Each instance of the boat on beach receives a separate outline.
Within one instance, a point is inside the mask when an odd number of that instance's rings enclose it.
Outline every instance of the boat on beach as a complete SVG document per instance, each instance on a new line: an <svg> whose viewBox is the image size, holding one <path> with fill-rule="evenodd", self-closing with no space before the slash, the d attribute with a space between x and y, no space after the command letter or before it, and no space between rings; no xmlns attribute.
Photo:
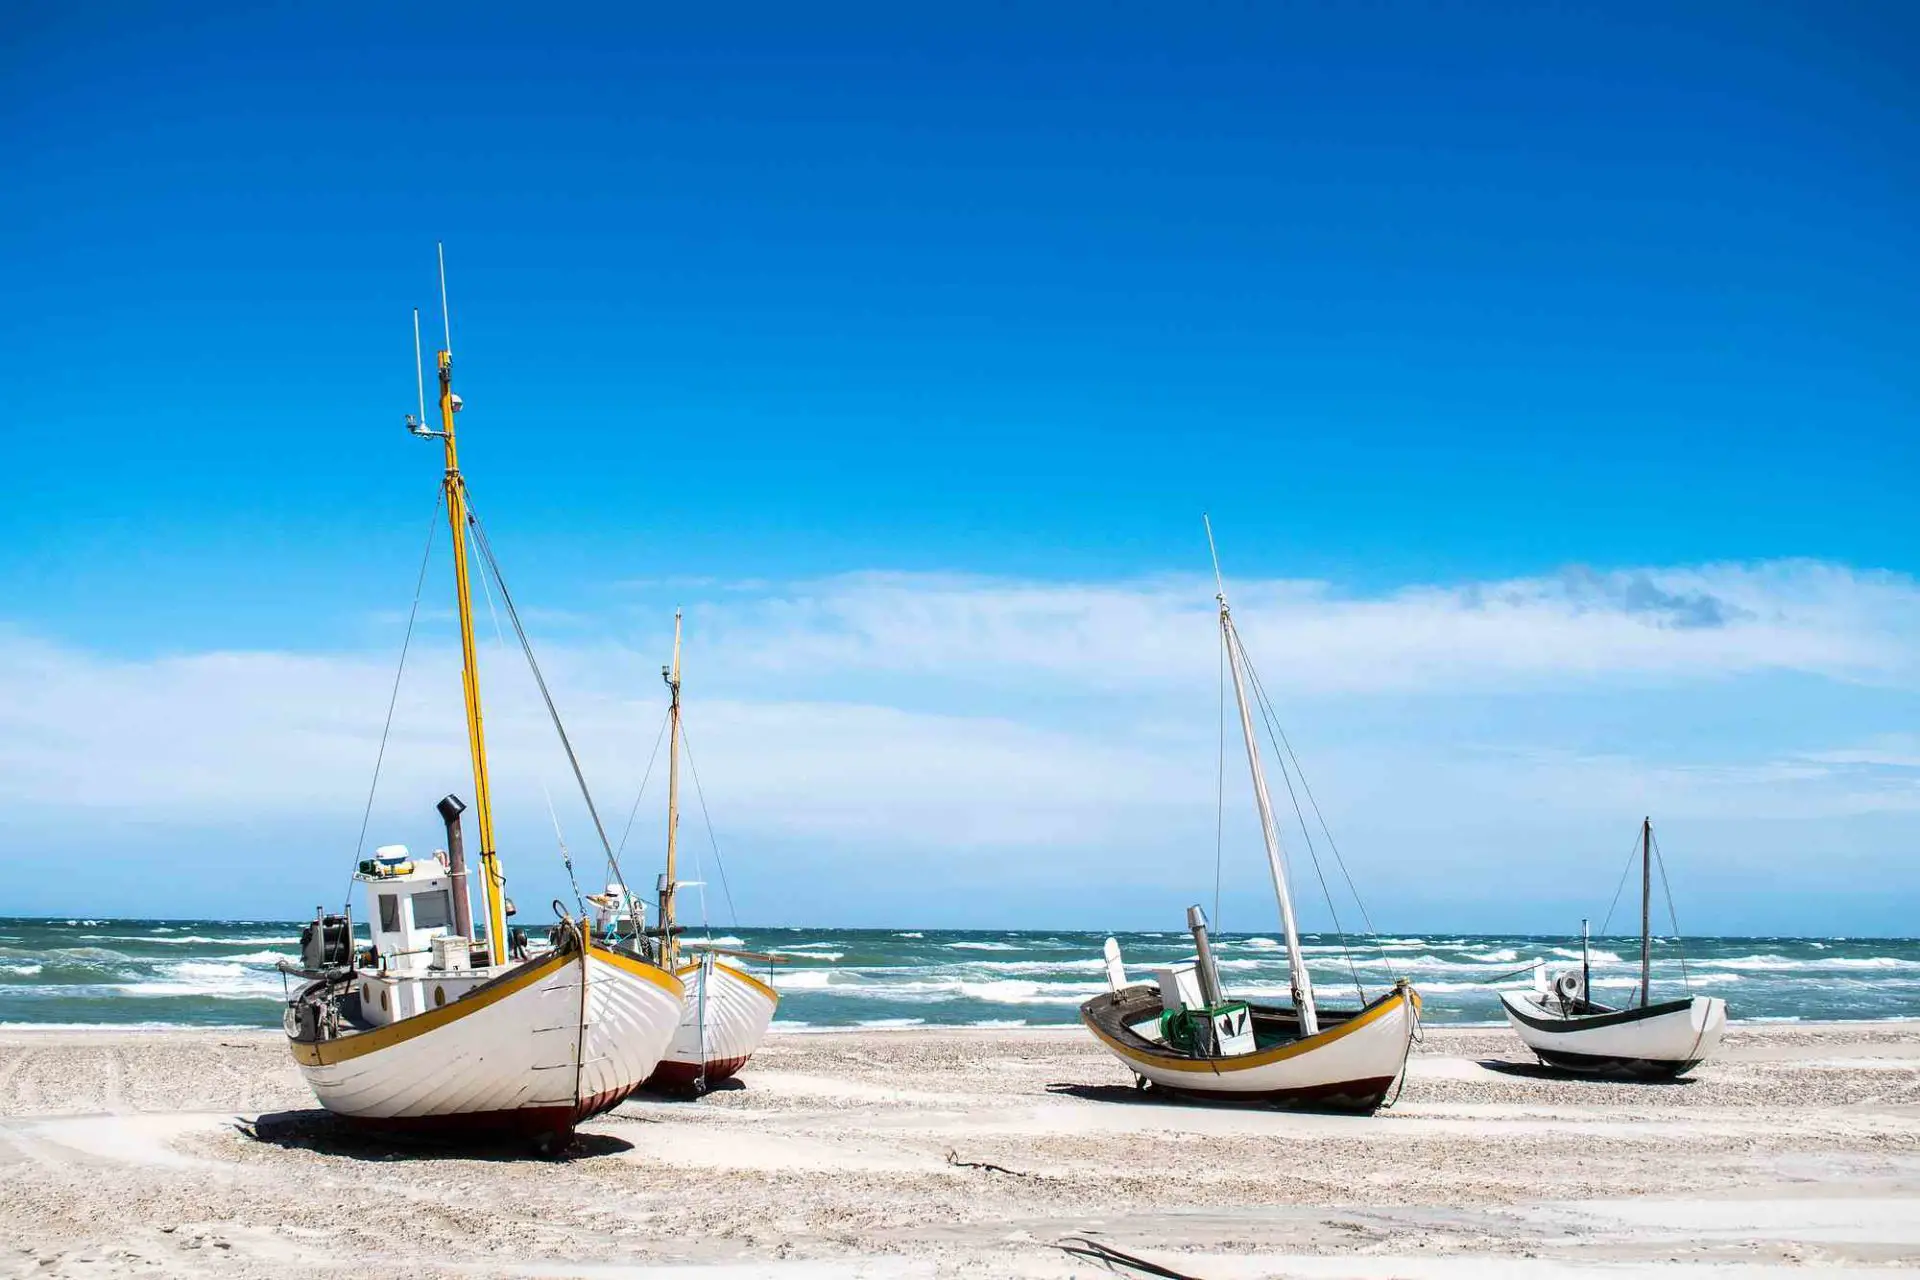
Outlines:
<svg viewBox="0 0 1920 1280"><path fill-rule="evenodd" d="M677 893L684 885L678 879L679 775L682 723L681 686L682 614L676 610L672 664L661 672L670 694L666 865L658 885L660 962L684 984L682 1014L666 1052L645 1085L652 1091L701 1094L738 1074L765 1039L780 998L775 988L721 957L735 954L716 948L682 948L677 923Z"/></svg>
<svg viewBox="0 0 1920 1280"><path fill-rule="evenodd" d="M1153 984L1130 983L1117 939L1107 939L1105 953L1109 991L1083 1003L1080 1018L1098 1041L1135 1075L1136 1083L1189 1098L1366 1112L1377 1110L1402 1074L1418 1024L1420 996L1403 977L1384 994L1350 1009L1322 1007L1317 1000L1298 932L1287 864L1261 758L1249 688L1271 733L1271 712L1234 625L1216 555L1217 609L1224 661L1231 674L1256 805L1284 937L1292 998L1289 1006L1231 999L1223 990L1204 912L1196 904L1186 913L1196 956L1160 970Z"/></svg>
<svg viewBox="0 0 1920 1280"><path fill-rule="evenodd" d="M1692 993L1681 999L1656 1002L1651 1000L1651 890L1655 850L1650 818L1643 819L1639 843L1642 882L1639 980L1636 1003L1615 1008L1590 999L1591 962L1586 933L1583 926L1581 965L1547 978L1544 962L1535 967L1539 988L1529 993L1501 992L1502 1005L1512 1029L1544 1065L1570 1072L1656 1079L1677 1077L1693 1069L1716 1053L1727 1024L1726 1000Z"/></svg>
<svg viewBox="0 0 1920 1280"><path fill-rule="evenodd" d="M437 804L447 835L447 850L419 859L397 844L383 847L359 863L353 879L361 895L371 945L358 945L351 902L337 916L321 910L302 932L300 963L283 968L307 980L289 1001L283 1020L291 1055L323 1107L348 1121L385 1131L528 1140L543 1150L563 1145L581 1121L612 1108L639 1088L658 1065L681 1018L682 981L660 965L611 946L555 903L559 923L537 953L519 929L510 928L504 869L495 842L470 585L469 536L483 557L482 572L499 573L472 508L457 458L450 340L438 354L440 427L426 427L423 379L420 416L407 415L410 432L443 443L445 462L441 496L450 522L479 859L479 892L475 894L465 860L462 801L451 794ZM532 654L503 583L500 592L530 662Z"/></svg>
<svg viewBox="0 0 1920 1280"><path fill-rule="evenodd" d="M681 692L682 614L676 611L672 662L661 670L669 692L667 829L664 870L657 882L658 925L646 926L645 903L617 879L590 898L610 946L671 971L683 986L684 999L670 1044L644 1085L650 1092L698 1096L739 1073L764 1041L780 999L776 988L748 972L739 961L781 962L779 957L701 943L684 943L677 905L680 890L701 885L679 879L679 787L683 729Z"/></svg>

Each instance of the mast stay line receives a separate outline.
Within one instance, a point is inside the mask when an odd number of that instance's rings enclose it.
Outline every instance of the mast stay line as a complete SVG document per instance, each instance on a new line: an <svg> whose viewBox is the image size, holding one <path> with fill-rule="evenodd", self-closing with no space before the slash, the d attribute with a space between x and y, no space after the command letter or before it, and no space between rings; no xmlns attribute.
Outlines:
<svg viewBox="0 0 1920 1280"><path fill-rule="evenodd" d="M364 852L366 836L389 741L399 693L409 652L433 544L438 533L442 495L436 492L434 513L430 522L396 671L359 834L354 845L354 859L356 864ZM346 897L350 909L353 880L350 875Z"/></svg>
<svg viewBox="0 0 1920 1280"><path fill-rule="evenodd" d="M607 858L624 884L624 875L620 873L616 853L608 837L573 747L534 652L479 516L468 503L467 514L482 560L500 593L500 598L527 661Z"/></svg>

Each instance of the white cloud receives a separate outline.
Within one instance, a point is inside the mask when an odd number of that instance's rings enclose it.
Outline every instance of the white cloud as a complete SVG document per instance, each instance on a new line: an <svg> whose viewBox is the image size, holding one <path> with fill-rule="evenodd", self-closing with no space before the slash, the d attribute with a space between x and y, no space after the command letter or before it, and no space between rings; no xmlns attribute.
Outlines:
<svg viewBox="0 0 1920 1280"><path fill-rule="evenodd" d="M1519 854L1489 834L1507 824L1537 843L1658 811L1688 822L1796 821L1920 813L1919 747L1900 733L1915 684L1920 592L1910 579L1805 562L1593 573L1356 595L1309 582L1230 582L1241 629L1269 687L1321 724L1364 727L1299 743L1336 831L1365 865L1430 889ZM846 894L906 895L944 861L1002 885L1168 883L1212 858L1217 660L1209 583L1194 579L1084 585L863 573L797 585L718 588L689 604L691 737L716 822L731 844L790 850L768 882L830 874L848 878ZM292 813L313 847L348 849L358 824L393 675L390 654L251 652L126 657L0 632L0 802L14 828L83 844L101 819L213 834ZM548 674L616 840L660 721L658 632L639 645L601 638L571 610L566 643L541 647ZM399 705L372 836L425 823L433 797L468 787L454 651L433 636L418 641ZM550 847L540 783L551 789L576 857L592 868L598 856L550 729L517 659L487 648L488 728L505 834ZM1627 735L1583 703L1557 721L1519 715L1539 695L1602 691L1607 709L1641 698L1654 724L1676 691L1737 706L1786 676L1836 692L1872 685L1892 702L1778 731L1667 747L1659 731ZM16 851L0 849L0 883L26 870ZM1446 848L1421 848L1423 831L1445 833ZM1242 767L1230 756L1229 788L1244 788ZM1247 832L1229 791L1229 827ZM635 848L658 843L643 824Z"/></svg>
<svg viewBox="0 0 1920 1280"><path fill-rule="evenodd" d="M1309 693L1380 693L1525 688L1568 679L1719 677L1768 670L1801 671L1836 679L1907 684L1916 676L1913 641L1920 636L1920 587L1905 577L1794 561L1603 573L1577 569L1552 577L1447 586L1418 586L1372 597L1348 595L1316 581L1232 583L1236 619L1271 688ZM1212 584L1200 578L1109 584L1061 584L868 573L803 584L744 601L719 597L707 613L723 662L809 677L821 671L912 672L969 683L1002 684L1018 674L1042 675L1083 691L1197 686L1214 661Z"/></svg>

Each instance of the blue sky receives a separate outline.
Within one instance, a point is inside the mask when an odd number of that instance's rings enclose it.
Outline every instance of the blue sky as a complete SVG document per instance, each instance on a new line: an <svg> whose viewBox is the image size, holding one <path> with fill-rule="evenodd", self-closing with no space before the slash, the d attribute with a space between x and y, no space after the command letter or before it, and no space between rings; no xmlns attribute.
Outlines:
<svg viewBox="0 0 1920 1280"><path fill-rule="evenodd" d="M437 468L396 426L413 401L408 307L433 308L432 242L448 242L465 455L480 504L611 794L632 787L651 738L664 619L681 603L708 644L714 781L754 921L1142 924L1176 914L1212 843L1212 695L1198 511L1212 510L1311 761L1398 927L1549 927L1612 884L1584 868L1647 808L1672 814L1714 928L1902 932L1916 905L1915 480L1916 18L1896 5L1284 8L1196 15L1137 7L1058 7L1045 14L611 8L557 24L486 6L411 15L28 6L0 48L0 270L11 303L0 316L0 637L11 650L0 895L26 909L91 910L32 871L48 849L97 859L115 909L200 910L179 869L197 853L269 867L205 890L208 910L295 914L349 853ZM434 615L409 692L417 774L389 780L396 827L459 780ZM542 804L502 783L530 879L554 862ZM536 772L538 723L500 746ZM283 804L302 814L291 840L264 815Z"/></svg>

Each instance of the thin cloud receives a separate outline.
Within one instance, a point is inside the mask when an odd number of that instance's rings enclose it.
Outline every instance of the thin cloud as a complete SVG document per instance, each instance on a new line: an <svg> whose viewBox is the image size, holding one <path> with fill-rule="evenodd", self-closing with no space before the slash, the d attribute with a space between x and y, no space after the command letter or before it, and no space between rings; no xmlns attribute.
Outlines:
<svg viewBox="0 0 1920 1280"><path fill-rule="evenodd" d="M734 849L782 848L779 865L760 864L763 886L822 876L943 883L952 868L1005 886L1157 884L1212 858L1218 673L1210 583L1199 578L1070 584L871 573L689 600L689 724L708 804ZM1661 749L1658 733L1609 742L1605 723L1556 720L1547 742L1524 694L1601 690L1654 725L1672 691L1721 700L1722 723L1779 677L1887 689L1896 704L1913 690L1920 598L1911 579L1809 562L1555 574L1547 577L1356 595L1316 581L1232 582L1237 618L1268 686L1325 726L1360 727L1301 743L1320 799L1361 873L1389 868L1406 893L1439 886L1531 852L1494 843L1503 824L1559 841L1645 811L1707 823L1910 817L1920 810L1919 747L1870 715L1779 740ZM31 875L22 841L82 848L103 822L206 833L211 842L291 813L303 850L352 850L393 680L392 652L217 652L129 658L0 631L0 809L12 834L0 878ZM659 730L670 608L643 635L612 638L633 617L625 605L597 624L573 611L556 642L535 644L616 840ZM516 657L489 645L482 657L503 844L551 849L548 796L578 862L594 875L598 850L540 703ZM416 638L368 838L431 828L430 799L468 785L455 650L436 633ZM636 825L637 850L657 844L658 778ZM1256 838L1229 794L1229 842ZM1761 836L1739 856L1779 861Z"/></svg>

